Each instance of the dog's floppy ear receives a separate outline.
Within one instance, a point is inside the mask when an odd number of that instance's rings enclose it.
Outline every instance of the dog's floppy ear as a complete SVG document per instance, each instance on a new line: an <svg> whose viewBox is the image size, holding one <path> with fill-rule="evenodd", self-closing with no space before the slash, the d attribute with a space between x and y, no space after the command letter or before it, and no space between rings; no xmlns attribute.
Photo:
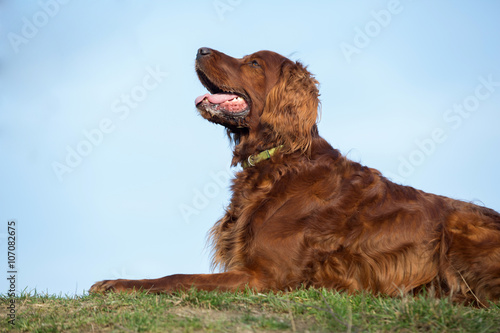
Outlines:
<svg viewBox="0 0 500 333"><path fill-rule="evenodd" d="M281 150L285 153L289 153L297 151L308 154L312 139L313 134L316 130L316 124L318 113L319 98L318 81L307 70L301 63L287 60L282 64L280 76L277 84L272 88L267 97L261 119L261 124L269 126L279 144L284 146Z"/></svg>

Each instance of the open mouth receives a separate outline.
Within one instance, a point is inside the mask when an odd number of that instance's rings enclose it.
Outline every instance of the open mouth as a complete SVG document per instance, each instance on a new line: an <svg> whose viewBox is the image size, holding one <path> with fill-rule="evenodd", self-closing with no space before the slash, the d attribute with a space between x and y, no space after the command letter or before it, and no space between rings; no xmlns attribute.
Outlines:
<svg viewBox="0 0 500 333"><path fill-rule="evenodd" d="M202 84L211 92L195 98L195 103L196 107L206 111L213 115L222 113L227 116L238 117L246 116L250 110L250 105L248 97L241 93L233 90L227 87L220 87L213 83L202 71L198 70L198 75Z"/></svg>

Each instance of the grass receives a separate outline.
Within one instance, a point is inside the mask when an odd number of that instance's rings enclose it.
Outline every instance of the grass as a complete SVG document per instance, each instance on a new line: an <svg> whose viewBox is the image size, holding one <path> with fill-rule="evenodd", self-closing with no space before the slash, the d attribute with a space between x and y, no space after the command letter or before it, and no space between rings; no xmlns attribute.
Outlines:
<svg viewBox="0 0 500 333"><path fill-rule="evenodd" d="M398 298L378 297L367 294L351 295L319 289L306 289L288 293L262 294L249 291L236 293L210 292L192 290L171 295L124 294L91 295L66 297L25 293L16 298L17 309L15 327L7 322L5 310L10 301L4 294L0 296L1 312L0 331L23 332L231 332L428 332L500 332L500 304L491 304L487 310L452 304L446 299L436 299L423 296L414 297L404 296Z"/></svg>

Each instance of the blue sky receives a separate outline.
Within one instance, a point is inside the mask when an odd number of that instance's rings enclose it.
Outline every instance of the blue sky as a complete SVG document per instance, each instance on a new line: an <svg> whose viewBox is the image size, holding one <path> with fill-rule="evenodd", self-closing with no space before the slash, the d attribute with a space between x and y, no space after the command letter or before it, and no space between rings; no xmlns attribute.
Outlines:
<svg viewBox="0 0 500 333"><path fill-rule="evenodd" d="M266 48L307 64L320 82L322 108L319 133L352 159L378 169L397 182L431 192L478 203L500 211L500 153L500 38L499 3L495 1L334 1L258 1L236 0L180 1L16 1L0 0L0 160L0 252L5 254L0 266L7 275L7 222L16 220L18 288L58 294L80 294L98 280L113 278L153 278L175 273L209 273L209 251L206 247L206 232L222 214L229 197L231 149L223 129L202 119L195 110L194 99L205 92L194 71L195 50L204 45L238 57ZM0 292L5 292L7 283L0 278Z"/></svg>

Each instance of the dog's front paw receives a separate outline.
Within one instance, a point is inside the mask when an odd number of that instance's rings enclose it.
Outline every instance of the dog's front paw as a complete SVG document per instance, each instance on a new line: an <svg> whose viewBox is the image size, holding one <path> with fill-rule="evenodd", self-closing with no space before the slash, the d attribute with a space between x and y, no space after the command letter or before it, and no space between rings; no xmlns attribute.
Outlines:
<svg viewBox="0 0 500 333"><path fill-rule="evenodd" d="M106 280L98 282L93 285L92 286L89 291L90 294L97 293L103 293L112 291L113 292L132 291L128 285L129 280L119 279L117 280Z"/></svg>

